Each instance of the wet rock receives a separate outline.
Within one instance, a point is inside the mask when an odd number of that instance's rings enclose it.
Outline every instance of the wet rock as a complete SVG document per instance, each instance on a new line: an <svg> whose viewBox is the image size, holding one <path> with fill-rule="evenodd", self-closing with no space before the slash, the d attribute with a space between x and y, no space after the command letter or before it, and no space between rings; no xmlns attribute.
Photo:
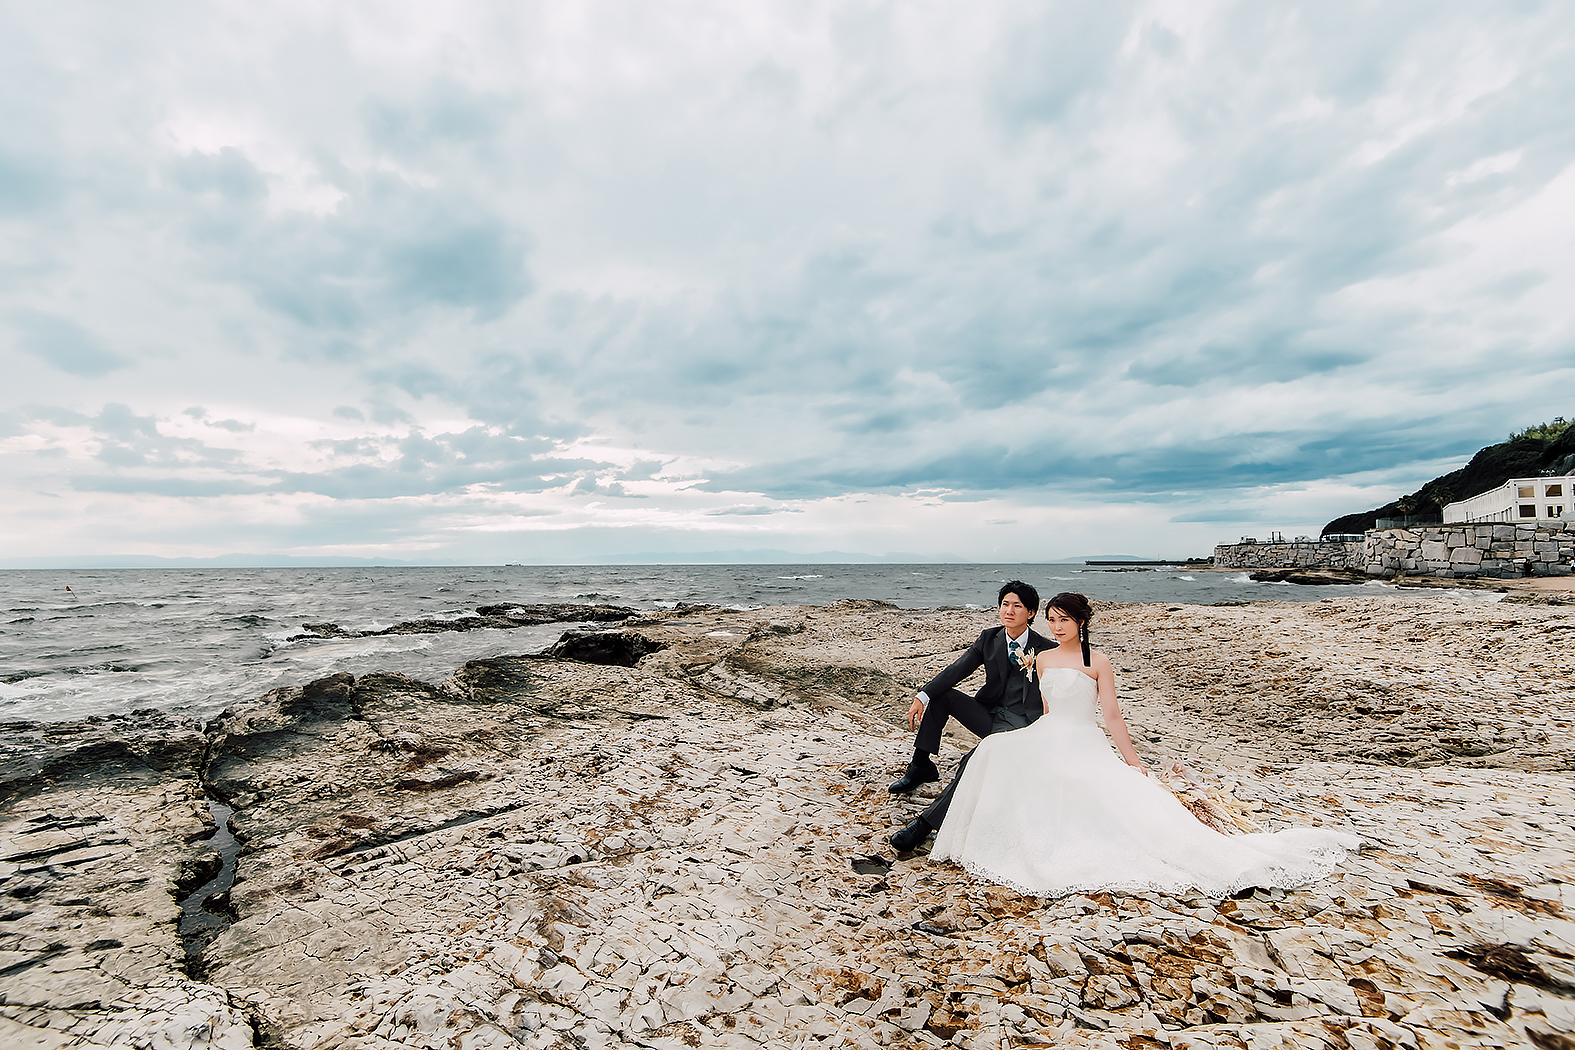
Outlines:
<svg viewBox="0 0 1575 1050"><path fill-rule="evenodd" d="M526 701L537 693L545 679L536 666L536 658L511 656L469 661L457 670L445 686L473 703L509 702L518 703Z"/></svg>
<svg viewBox="0 0 1575 1050"><path fill-rule="evenodd" d="M506 603L477 607L476 615L403 621L390 627L372 631L352 631L332 623L304 623L305 633L289 636L291 641L319 638L348 638L457 632L485 629L508 629L552 623L585 622L616 622L635 617L637 613L627 607L563 603L541 604L520 604Z"/></svg>
<svg viewBox="0 0 1575 1050"><path fill-rule="evenodd" d="M211 880L218 874L223 865L223 859L217 851L207 850L201 853L185 859L180 862L174 884L174 893L178 899L185 897Z"/></svg>
<svg viewBox="0 0 1575 1050"><path fill-rule="evenodd" d="M1363 573L1332 569L1275 569L1255 571L1249 574L1250 579L1260 582L1285 582L1306 585L1314 585L1349 584L1355 582L1364 582L1369 578Z"/></svg>
<svg viewBox="0 0 1575 1050"><path fill-rule="evenodd" d="M327 638L353 638L362 636L363 632L349 631L336 624L328 622L318 622L316 623L303 623L302 626L307 633L289 636L289 640L294 641L312 637Z"/></svg>
<svg viewBox="0 0 1575 1050"><path fill-rule="evenodd" d="M0 724L0 799L28 792L74 776L114 769L128 775L153 774L179 770L194 771L202 762L206 742L197 723L152 710L141 710L125 715L99 716L68 723L15 722Z"/></svg>
<svg viewBox="0 0 1575 1050"><path fill-rule="evenodd" d="M290 690L280 693L280 713L293 716L308 715L332 718L343 718L348 714L353 695L355 680L353 675L341 672L311 682L297 690Z"/></svg>
<svg viewBox="0 0 1575 1050"><path fill-rule="evenodd" d="M637 615L635 610L624 607L600 604L590 605L563 603L547 604L501 604L478 607L476 611L479 615L503 617L521 626L585 621L589 622L616 622L629 619Z"/></svg>
<svg viewBox="0 0 1575 1050"><path fill-rule="evenodd" d="M611 666L632 667L644 657L668 647L663 643L656 641L637 631L622 631L567 632L546 652L549 657Z"/></svg>

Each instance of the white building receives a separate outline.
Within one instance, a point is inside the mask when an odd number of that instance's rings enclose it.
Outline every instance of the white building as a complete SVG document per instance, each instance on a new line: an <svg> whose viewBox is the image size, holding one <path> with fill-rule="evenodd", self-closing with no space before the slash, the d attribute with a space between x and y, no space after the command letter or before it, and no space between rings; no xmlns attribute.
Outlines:
<svg viewBox="0 0 1575 1050"><path fill-rule="evenodd" d="M1544 477L1511 479L1498 488L1446 505L1442 513L1444 523L1495 521L1535 524L1539 521L1564 518L1567 507L1572 507L1571 486L1575 481L1575 476Z"/></svg>

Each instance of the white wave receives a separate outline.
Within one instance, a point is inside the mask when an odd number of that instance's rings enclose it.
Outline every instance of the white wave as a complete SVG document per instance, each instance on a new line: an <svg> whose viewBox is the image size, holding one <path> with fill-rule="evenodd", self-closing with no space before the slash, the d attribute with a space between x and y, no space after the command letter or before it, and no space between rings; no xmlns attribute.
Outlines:
<svg viewBox="0 0 1575 1050"><path fill-rule="evenodd" d="M1499 602L1508 596L1507 592L1469 588L1430 588L1406 587L1389 580L1374 579L1365 582L1360 586L1393 592L1401 596L1422 598L1439 596L1465 600L1493 603Z"/></svg>
<svg viewBox="0 0 1575 1050"><path fill-rule="evenodd" d="M44 676L36 676L13 683L0 683L0 701L9 701L22 700L42 696L52 688L58 687L58 683L47 683Z"/></svg>

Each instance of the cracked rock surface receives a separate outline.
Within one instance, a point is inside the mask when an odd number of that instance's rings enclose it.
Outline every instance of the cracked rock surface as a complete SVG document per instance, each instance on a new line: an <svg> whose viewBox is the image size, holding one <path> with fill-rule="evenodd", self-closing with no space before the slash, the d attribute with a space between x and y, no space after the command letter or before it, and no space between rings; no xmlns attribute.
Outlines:
<svg viewBox="0 0 1575 1050"><path fill-rule="evenodd" d="M1101 606L1094 641L1111 655L1137 748L1150 760L1184 757L1214 790L1235 796L1265 829L1317 823L1353 829L1368 845L1334 876L1301 890L1251 893L1236 899L1100 894L1041 900L973 880L955 867L892 854L885 837L928 800L887 794L911 744L901 716L913 691L990 624L988 612L900 609L874 601L738 612L691 607L622 621L613 638L572 651L634 653L635 666L537 655L474 661L436 685L399 675L334 676L228 709L203 730L151 714L61 727L0 726L0 893L0 1046L554 1047L893 1046L1328 1047L1575 1046L1575 861L1570 634L1575 608L1380 597L1231 607ZM212 830L203 792L226 799L243 849L230 901L236 916L188 976L176 927L178 885ZM948 776L971 737L949 737L939 761Z"/></svg>

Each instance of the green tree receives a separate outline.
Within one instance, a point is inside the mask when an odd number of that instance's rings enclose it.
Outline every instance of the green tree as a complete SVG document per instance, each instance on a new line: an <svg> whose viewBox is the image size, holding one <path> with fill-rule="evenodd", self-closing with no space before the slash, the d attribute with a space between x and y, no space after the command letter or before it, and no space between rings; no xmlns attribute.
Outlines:
<svg viewBox="0 0 1575 1050"><path fill-rule="evenodd" d="M1548 422L1537 424L1511 434L1508 440L1481 449L1465 467L1430 481L1414 492L1373 510L1345 515L1326 524L1322 533L1357 533L1372 528L1377 519L1441 514L1443 507L1449 503L1488 491L1512 478L1536 476L1544 472L1565 473L1575 468L1575 427L1562 415Z"/></svg>

